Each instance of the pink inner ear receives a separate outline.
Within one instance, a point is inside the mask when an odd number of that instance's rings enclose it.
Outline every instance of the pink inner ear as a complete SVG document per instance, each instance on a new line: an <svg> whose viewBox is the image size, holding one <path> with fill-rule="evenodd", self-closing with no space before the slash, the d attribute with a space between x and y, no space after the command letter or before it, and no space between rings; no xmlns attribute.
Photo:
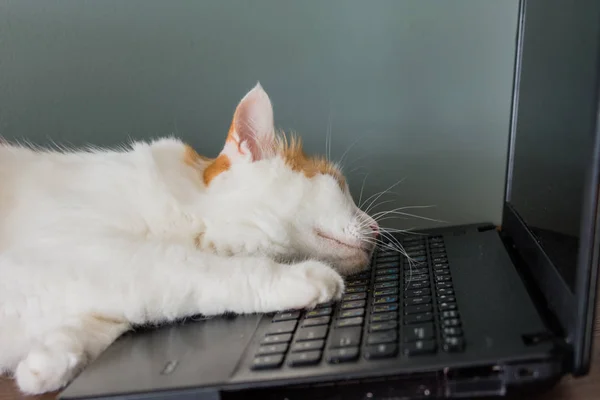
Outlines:
<svg viewBox="0 0 600 400"><path fill-rule="evenodd" d="M232 127L229 134L228 141L232 141L236 143L238 152L242 157L246 151L250 151L253 162L268 157L272 152L275 139L272 106L269 97L258 83L240 102L235 112Z"/></svg>

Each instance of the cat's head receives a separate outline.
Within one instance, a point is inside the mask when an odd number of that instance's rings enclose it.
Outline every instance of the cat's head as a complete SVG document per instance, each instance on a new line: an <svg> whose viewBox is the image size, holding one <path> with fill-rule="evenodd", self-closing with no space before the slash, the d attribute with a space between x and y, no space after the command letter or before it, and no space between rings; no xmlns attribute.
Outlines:
<svg viewBox="0 0 600 400"><path fill-rule="evenodd" d="M267 94L258 83L241 101L237 107L223 148L219 156L203 169L203 179L206 186L209 214L206 218L206 232L199 238L198 245L219 254L238 255L264 255L275 259L289 261L311 258L327 262L343 274L357 273L368 265L379 230L377 223L357 207L350 194L347 182L338 167L323 157L305 155L299 138L286 136L274 130L272 105Z"/></svg>

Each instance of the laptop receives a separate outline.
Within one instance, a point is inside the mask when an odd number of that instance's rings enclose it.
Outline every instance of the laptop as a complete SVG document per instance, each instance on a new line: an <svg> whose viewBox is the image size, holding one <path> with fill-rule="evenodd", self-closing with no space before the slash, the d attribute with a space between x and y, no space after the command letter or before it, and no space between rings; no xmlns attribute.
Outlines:
<svg viewBox="0 0 600 400"><path fill-rule="evenodd" d="M548 389L566 375L584 376L589 370L600 251L600 220L598 192L600 181L600 135L598 77L598 7L590 1L571 6L571 22L581 15L580 24L556 24L562 17L559 1L531 1L521 4L511 129L502 226L486 223L438 228L396 237L412 260L383 246L376 251L369 270L347 279L347 289L341 302L319 305L313 310L256 315L234 315L208 319L191 318L182 323L128 333L113 344L58 396L63 399L232 399L254 396L263 399L379 399L495 396ZM543 36L549 45L540 47L535 43Z"/></svg>

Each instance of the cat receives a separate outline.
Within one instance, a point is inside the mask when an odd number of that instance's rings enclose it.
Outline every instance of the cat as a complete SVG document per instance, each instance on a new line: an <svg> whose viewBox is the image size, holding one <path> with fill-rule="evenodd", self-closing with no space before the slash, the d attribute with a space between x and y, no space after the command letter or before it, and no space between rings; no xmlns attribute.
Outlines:
<svg viewBox="0 0 600 400"><path fill-rule="evenodd" d="M363 271L368 265L380 230L376 221L358 208L350 195L348 184L339 168L324 158L305 155L300 139L275 131L271 100L258 82L238 103L223 149L214 160L200 155L191 147L178 139L169 137L117 149L53 150L0 143L0 370L13 376L22 393L37 394L61 389L123 333L138 325L168 322L188 316L272 312L280 310L312 308L317 304L339 299L345 290L343 276Z"/></svg>

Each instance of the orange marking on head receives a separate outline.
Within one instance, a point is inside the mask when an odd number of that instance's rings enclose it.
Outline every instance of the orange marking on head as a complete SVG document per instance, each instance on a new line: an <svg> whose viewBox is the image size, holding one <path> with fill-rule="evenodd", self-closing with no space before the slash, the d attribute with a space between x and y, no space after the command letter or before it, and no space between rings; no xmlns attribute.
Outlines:
<svg viewBox="0 0 600 400"><path fill-rule="evenodd" d="M341 189L345 188L345 179L337 167L333 164L323 157L313 156L307 156L304 151L301 140L293 135L289 141L285 136L282 136L280 143L279 150L286 163L294 170L303 172L307 178L311 178L318 174L325 174L330 175L336 179Z"/></svg>
<svg viewBox="0 0 600 400"><path fill-rule="evenodd" d="M183 159L186 164L190 166L198 166L198 164L214 161L211 158L203 156L198 153L189 145L185 144L184 146L185 148L184 152Z"/></svg>
<svg viewBox="0 0 600 400"><path fill-rule="evenodd" d="M225 154L221 154L209 165L205 169L203 174L203 178L205 185L209 185L212 180L218 175L223 172L229 169L231 165L229 158Z"/></svg>

